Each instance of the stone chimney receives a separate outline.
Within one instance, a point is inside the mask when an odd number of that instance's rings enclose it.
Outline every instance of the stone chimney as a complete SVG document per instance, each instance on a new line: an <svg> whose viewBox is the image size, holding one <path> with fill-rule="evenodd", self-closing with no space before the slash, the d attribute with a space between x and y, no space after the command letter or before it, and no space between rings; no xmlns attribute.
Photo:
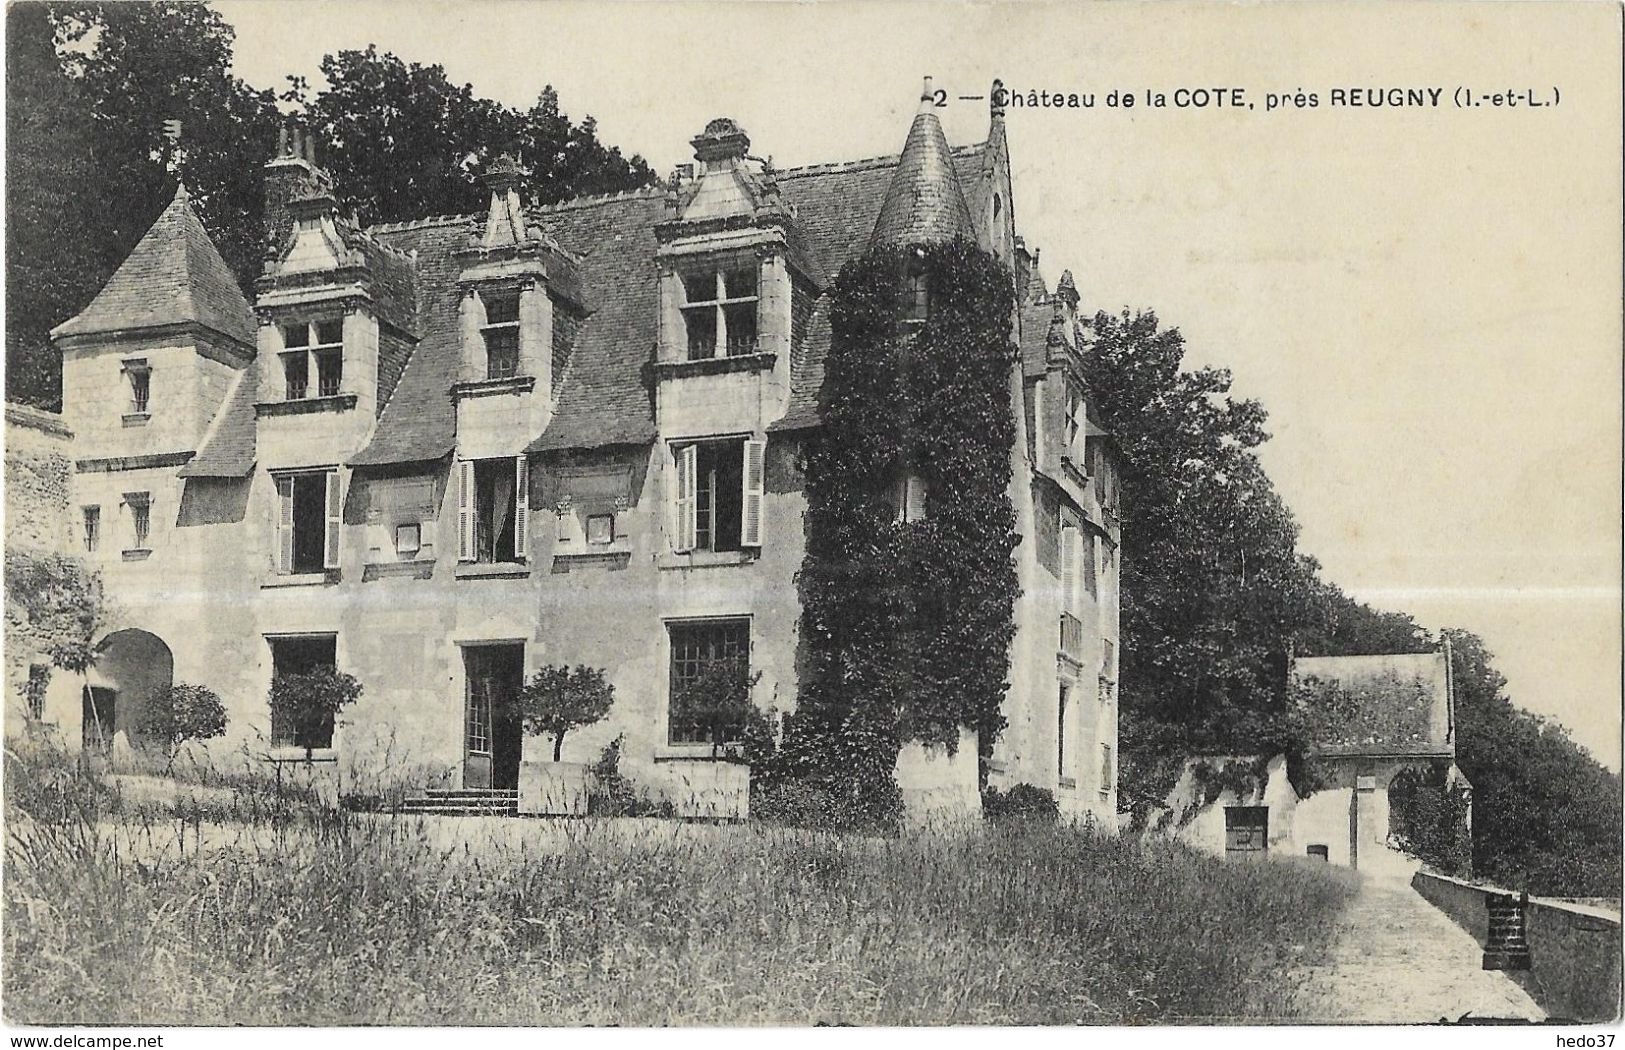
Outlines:
<svg viewBox="0 0 1625 1050"><path fill-rule="evenodd" d="M264 190L263 247L266 258L277 257L287 244L293 221L290 205L296 200L317 198L332 193L332 178L316 164L315 143L307 128L296 118L289 118L280 130L276 155L265 166L263 180Z"/></svg>

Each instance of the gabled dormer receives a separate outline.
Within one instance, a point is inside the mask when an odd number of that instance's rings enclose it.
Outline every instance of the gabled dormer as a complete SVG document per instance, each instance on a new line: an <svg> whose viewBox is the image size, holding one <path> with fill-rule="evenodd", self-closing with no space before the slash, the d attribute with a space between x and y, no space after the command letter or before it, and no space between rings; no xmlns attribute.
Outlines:
<svg viewBox="0 0 1625 1050"><path fill-rule="evenodd" d="M659 427L665 433L733 432L756 435L783 412L788 394L793 317L809 310L826 278L804 241L793 207L783 198L771 160L751 156L749 135L730 118L717 118L691 141L697 166L680 168L668 183L665 220L656 226L660 280L660 322L655 365Z"/></svg>
<svg viewBox="0 0 1625 1050"><path fill-rule="evenodd" d="M519 190L527 173L507 154L491 163L483 179L491 195L483 220L473 226L466 246L458 252L460 362L451 394L457 405L457 444L459 457L481 458L516 455L546 427L565 347L561 338L586 311L579 289L578 260L558 244L539 221L528 212Z"/></svg>
<svg viewBox="0 0 1625 1050"><path fill-rule="evenodd" d="M422 331L418 312L416 259L379 243L339 210L330 179L316 166L310 141L298 133L284 137L284 153L267 164L267 221L272 237L265 270L256 287L255 311L259 319L257 386L254 395L260 463L272 471L341 464L361 448L394 389Z"/></svg>

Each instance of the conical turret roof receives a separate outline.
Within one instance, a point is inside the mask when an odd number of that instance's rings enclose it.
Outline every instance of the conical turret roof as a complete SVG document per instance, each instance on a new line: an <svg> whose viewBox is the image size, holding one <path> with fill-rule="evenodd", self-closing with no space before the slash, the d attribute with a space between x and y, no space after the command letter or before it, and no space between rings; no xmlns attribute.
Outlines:
<svg viewBox="0 0 1625 1050"><path fill-rule="evenodd" d="M255 343L255 317L231 272L210 239L191 203L184 186L178 187L175 196L104 287L81 313L52 330L52 338L136 330L189 322L210 328L252 348Z"/></svg>
<svg viewBox="0 0 1625 1050"><path fill-rule="evenodd" d="M921 107L914 119L872 233L871 243L911 244L950 240L958 236L975 237L970 211L958 179L945 133L930 101L929 79Z"/></svg>

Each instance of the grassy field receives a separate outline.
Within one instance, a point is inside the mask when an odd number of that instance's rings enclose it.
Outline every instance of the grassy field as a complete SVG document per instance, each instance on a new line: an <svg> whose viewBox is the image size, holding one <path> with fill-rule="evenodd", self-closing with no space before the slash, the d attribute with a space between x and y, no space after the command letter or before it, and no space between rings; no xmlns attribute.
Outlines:
<svg viewBox="0 0 1625 1050"><path fill-rule="evenodd" d="M122 804L71 776L46 793L22 786L7 762L4 1010L10 1023L239 1024L1040 1024L1160 1022L1217 1017L1288 1019L1295 1010L1290 967L1312 961L1352 886L1341 874L1292 864L1227 864L1168 844L1143 844L1081 829L1029 826L863 838L759 826L707 827L620 820L547 821L353 816L258 800L177 816ZM496 824L505 832L465 843L463 830Z"/></svg>

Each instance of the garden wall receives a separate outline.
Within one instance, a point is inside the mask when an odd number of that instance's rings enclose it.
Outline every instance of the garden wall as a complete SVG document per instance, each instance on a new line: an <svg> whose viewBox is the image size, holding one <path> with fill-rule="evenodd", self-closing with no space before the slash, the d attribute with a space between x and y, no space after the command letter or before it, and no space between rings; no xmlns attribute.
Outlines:
<svg viewBox="0 0 1625 1050"><path fill-rule="evenodd" d="M1531 897L1526 914L1526 936L1531 959L1531 970L1509 972L1554 1020L1593 1022L1613 1021L1620 1016L1621 976L1621 929L1619 917L1598 908ZM1487 896L1509 892L1495 887L1478 886L1434 873L1418 873L1412 881L1413 888L1473 936L1481 946L1487 944Z"/></svg>

